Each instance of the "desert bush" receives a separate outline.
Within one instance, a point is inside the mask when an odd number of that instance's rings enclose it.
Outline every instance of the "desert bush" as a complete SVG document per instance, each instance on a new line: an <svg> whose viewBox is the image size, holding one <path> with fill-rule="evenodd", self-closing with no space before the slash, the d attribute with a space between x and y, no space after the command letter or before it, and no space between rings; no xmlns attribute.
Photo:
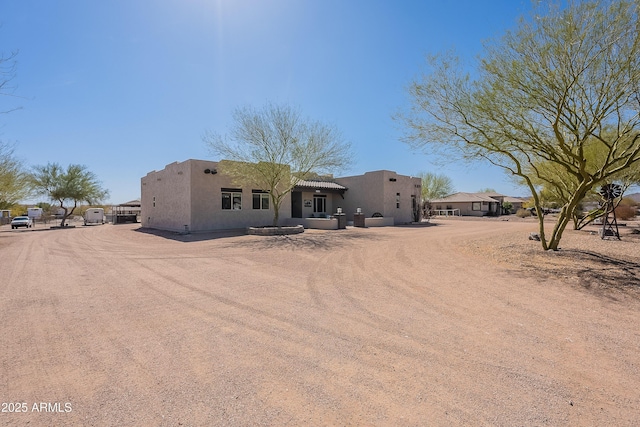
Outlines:
<svg viewBox="0 0 640 427"><path fill-rule="evenodd" d="M617 206L615 210L616 218L623 220L629 220L635 217L636 213L636 208L633 206L626 205L620 204L621 205Z"/></svg>
<svg viewBox="0 0 640 427"><path fill-rule="evenodd" d="M531 212L529 210L520 208L521 209L518 209L515 215L518 217L523 218L529 217L531 216Z"/></svg>

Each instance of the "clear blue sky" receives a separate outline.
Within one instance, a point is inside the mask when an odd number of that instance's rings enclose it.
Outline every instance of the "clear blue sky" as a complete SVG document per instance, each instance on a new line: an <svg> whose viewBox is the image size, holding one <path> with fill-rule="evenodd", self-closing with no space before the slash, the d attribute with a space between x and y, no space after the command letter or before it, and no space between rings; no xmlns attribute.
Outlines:
<svg viewBox="0 0 640 427"><path fill-rule="evenodd" d="M353 166L339 175L351 175L384 168L411 176L426 170L451 176L457 191L477 191L488 186L508 195L526 194L526 190L515 186L500 170L484 165L470 168L466 165L437 166L429 156L412 152L400 139L402 128L390 117L408 103L405 87L423 68L425 55L452 48L470 59L481 53L483 40L498 36L529 8L530 0L115 0L101 1L73 0L0 0L0 52L18 50L14 97L0 97L0 110L19 105L21 110L0 116L0 140L17 143L16 154L30 166L51 162L84 164L95 173L110 193L109 202L119 203L140 197L140 178L173 162L191 158L216 160L201 140L205 131L226 132L234 108L249 105L261 108L266 102L284 103L299 108L304 116L335 125L352 145L356 157Z"/></svg>

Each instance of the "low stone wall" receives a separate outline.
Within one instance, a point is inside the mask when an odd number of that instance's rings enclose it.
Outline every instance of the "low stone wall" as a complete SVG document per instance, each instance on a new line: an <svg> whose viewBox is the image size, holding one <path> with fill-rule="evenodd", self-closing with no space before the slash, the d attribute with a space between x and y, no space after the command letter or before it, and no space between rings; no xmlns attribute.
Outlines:
<svg viewBox="0 0 640 427"><path fill-rule="evenodd" d="M373 227L390 226L394 226L394 218L392 217L373 217L369 218L365 218L365 227Z"/></svg>
<svg viewBox="0 0 640 427"><path fill-rule="evenodd" d="M293 218L288 221L289 224L298 224L308 229L334 230L338 230L338 222L337 218Z"/></svg>
<svg viewBox="0 0 640 427"><path fill-rule="evenodd" d="M301 225L296 225L292 226L272 227L247 227L247 234L254 235L268 236L279 235L299 234L304 232L304 227Z"/></svg>
<svg viewBox="0 0 640 427"><path fill-rule="evenodd" d="M338 220L335 218L307 218L304 219L306 223L305 228L315 229L332 230L338 230Z"/></svg>
<svg viewBox="0 0 640 427"><path fill-rule="evenodd" d="M334 217L335 218L292 218L287 221L287 225L292 225L299 224L308 229L335 230L339 229L338 219ZM372 227L393 226L395 225L393 217L373 217L371 218L365 218L365 227ZM351 221L346 225L353 226L353 221Z"/></svg>

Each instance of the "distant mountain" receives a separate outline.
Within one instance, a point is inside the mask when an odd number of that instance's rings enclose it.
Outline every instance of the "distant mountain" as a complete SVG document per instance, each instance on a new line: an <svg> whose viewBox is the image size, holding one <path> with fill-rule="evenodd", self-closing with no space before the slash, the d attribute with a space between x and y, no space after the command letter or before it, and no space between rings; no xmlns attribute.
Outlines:
<svg viewBox="0 0 640 427"><path fill-rule="evenodd" d="M624 195L625 198L630 198L634 200L635 202L640 203L640 193L634 193L630 194Z"/></svg>

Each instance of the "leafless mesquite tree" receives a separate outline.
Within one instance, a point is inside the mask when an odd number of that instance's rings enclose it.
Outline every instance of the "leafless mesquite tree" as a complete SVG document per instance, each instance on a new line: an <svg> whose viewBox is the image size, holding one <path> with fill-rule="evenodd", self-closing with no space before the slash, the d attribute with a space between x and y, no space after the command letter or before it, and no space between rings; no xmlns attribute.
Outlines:
<svg viewBox="0 0 640 427"><path fill-rule="evenodd" d="M11 85L15 77L16 67L16 61L15 59L18 53L17 51L12 51L10 54L0 53L0 94L4 97L14 97L15 86ZM0 107L0 113L4 114L20 109L20 107Z"/></svg>
<svg viewBox="0 0 640 427"><path fill-rule="evenodd" d="M204 135L203 140L213 154L221 156L220 168L221 172L231 176L236 184L256 186L263 190L268 191L274 212L273 225L278 226L280 207L286 195L290 193L299 181L318 174L329 174L346 167L351 161L350 145L343 140L341 134L333 127L317 121L303 118L299 111L286 105L267 104L261 109L249 107L239 108L235 110L228 134L224 135L209 131Z"/></svg>
<svg viewBox="0 0 640 427"><path fill-rule="evenodd" d="M431 151L441 148L447 153L455 152L465 159L483 159L522 179L531 192L538 213L539 231L543 249L557 250L564 230L579 203L593 187L640 162L640 28L638 0L619 0L585 1L569 0L563 5L559 2L543 1L536 4L529 16L522 18L515 29L507 32L501 39L485 44L484 54L473 74L466 72L457 58L451 53L430 58L431 71L410 85L411 109L400 115L406 126L405 141L415 148ZM571 175L575 182L548 239L545 233L540 201L540 182L559 182L556 167ZM597 144L606 154L595 162L584 154L590 144ZM555 166L540 168L542 164Z"/></svg>
<svg viewBox="0 0 640 427"><path fill-rule="evenodd" d="M30 193L26 180L27 175L22 161L17 158L14 153L14 145L0 140L0 209L8 209ZM0 53L0 94L3 100L6 97L14 97L13 92L15 88L11 83L15 76L16 65L15 58L18 51L14 51L9 54ZM3 107L0 107L0 114L6 114L12 111L19 109L19 107Z"/></svg>

